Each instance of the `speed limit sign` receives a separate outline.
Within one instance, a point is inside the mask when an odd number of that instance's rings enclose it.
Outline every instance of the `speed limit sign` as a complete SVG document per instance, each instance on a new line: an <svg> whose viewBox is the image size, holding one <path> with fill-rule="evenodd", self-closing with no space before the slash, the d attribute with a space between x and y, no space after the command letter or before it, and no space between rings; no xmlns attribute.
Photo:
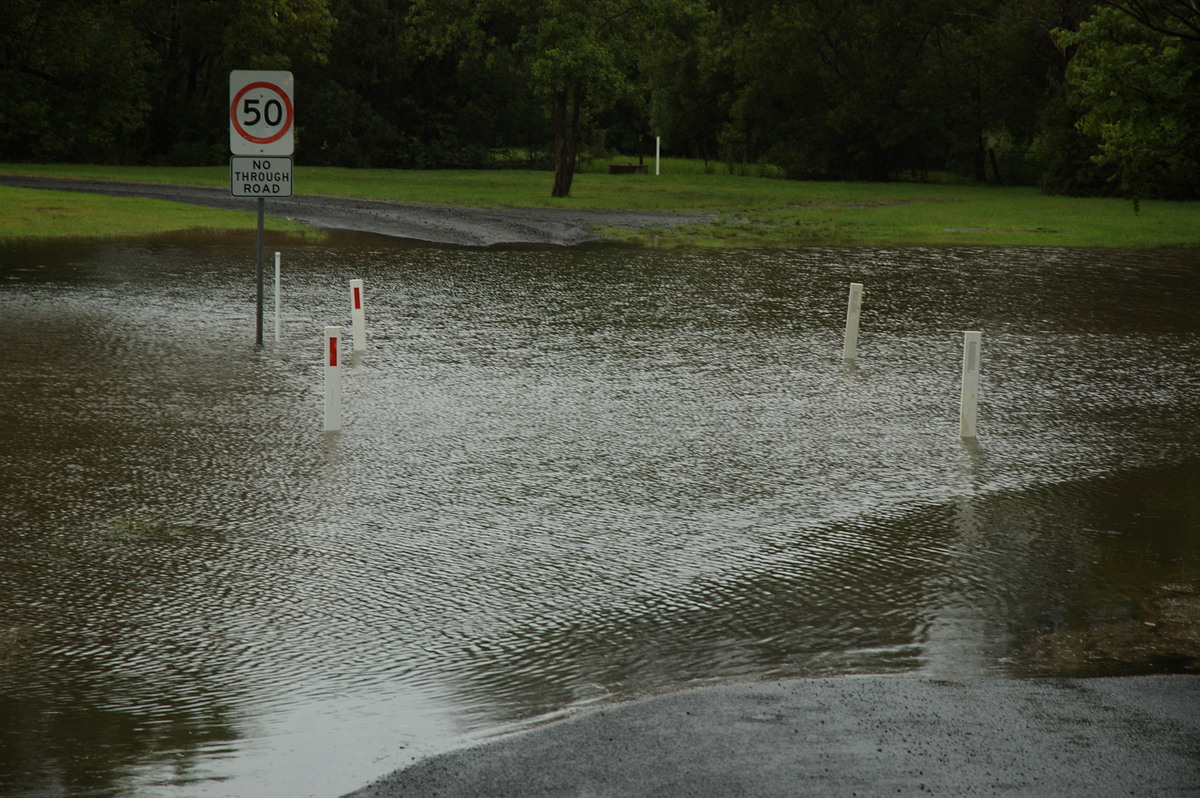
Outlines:
<svg viewBox="0 0 1200 798"><path fill-rule="evenodd" d="M294 148L293 74L289 71L234 70L230 72L230 150L233 155L246 155L291 156Z"/></svg>

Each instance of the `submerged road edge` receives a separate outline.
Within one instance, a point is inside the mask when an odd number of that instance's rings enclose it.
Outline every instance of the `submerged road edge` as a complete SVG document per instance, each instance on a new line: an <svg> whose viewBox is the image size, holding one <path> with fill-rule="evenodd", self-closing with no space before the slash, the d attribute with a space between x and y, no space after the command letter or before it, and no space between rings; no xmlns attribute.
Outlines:
<svg viewBox="0 0 1200 798"><path fill-rule="evenodd" d="M398 770L344 798L524 796L696 796L1009 795L1032 796L1200 795L1200 675L1166 675L1083 679L938 678L903 676L851 676L777 681L703 688L601 709L468 748L430 757Z"/></svg>

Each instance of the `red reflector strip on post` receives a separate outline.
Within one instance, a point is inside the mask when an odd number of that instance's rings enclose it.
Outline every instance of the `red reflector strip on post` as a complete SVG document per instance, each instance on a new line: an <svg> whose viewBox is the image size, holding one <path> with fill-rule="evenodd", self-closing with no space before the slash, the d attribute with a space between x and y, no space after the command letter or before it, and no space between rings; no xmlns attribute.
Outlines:
<svg viewBox="0 0 1200 798"><path fill-rule="evenodd" d="M351 290L352 344L352 352L356 354L366 351L365 313L363 306L363 280L354 278L350 283Z"/></svg>
<svg viewBox="0 0 1200 798"><path fill-rule="evenodd" d="M326 366L323 370L324 374L325 399L324 428L326 432L337 432L341 430L342 422L341 377L341 371L338 367L340 338L342 333L342 326L327 326L324 331L327 343L326 348Z"/></svg>

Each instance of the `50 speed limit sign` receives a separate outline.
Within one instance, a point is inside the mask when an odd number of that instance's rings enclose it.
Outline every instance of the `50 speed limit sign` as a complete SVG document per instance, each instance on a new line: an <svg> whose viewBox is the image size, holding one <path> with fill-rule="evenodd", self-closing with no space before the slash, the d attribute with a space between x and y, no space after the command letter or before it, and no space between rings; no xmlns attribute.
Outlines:
<svg viewBox="0 0 1200 798"><path fill-rule="evenodd" d="M294 148L293 74L289 71L233 70L230 74L230 150L233 155L291 156Z"/></svg>

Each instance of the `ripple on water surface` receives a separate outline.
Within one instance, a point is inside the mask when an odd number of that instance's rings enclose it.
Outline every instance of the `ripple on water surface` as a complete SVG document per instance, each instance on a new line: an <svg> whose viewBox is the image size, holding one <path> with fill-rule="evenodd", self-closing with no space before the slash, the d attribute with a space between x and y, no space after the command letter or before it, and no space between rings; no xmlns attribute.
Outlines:
<svg viewBox="0 0 1200 798"><path fill-rule="evenodd" d="M104 771L85 778L99 792L335 795L414 755L590 702L626 698L718 679L861 672L989 672L1008 667L1030 638L1075 623L1120 622L1137 605L1099 565L1136 534L1137 579L1169 580L1197 554L1195 520L1178 508L1193 500L1196 475L1199 363L1194 256L1028 250L819 250L778 253L662 253L612 249L459 251L347 237L285 253L283 341L252 348L253 282L243 249L221 242L98 245L65 258L31 246L7 251L40 267L6 273L0 303L5 348L0 553L0 642L0 692L6 739L37 738L39 751L77 751L75 740L109 734ZM348 279L365 279L370 349L343 371L343 433L321 434L321 328L348 321ZM984 330L979 443L958 439L957 398L963 329ZM51 753L0 765L0 787L32 794L75 777ZM866 283L857 369L840 364L847 282ZM1126 518L1102 497L1114 492L1151 510ZM353 751L338 768L320 757L330 742Z"/></svg>

